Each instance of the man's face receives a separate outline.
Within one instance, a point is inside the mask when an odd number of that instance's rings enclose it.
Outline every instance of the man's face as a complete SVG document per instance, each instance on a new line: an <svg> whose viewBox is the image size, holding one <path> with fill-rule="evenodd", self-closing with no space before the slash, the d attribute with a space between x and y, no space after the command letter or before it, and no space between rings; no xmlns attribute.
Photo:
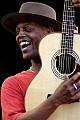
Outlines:
<svg viewBox="0 0 80 120"><path fill-rule="evenodd" d="M22 52L23 58L26 59L34 59L38 57L39 56L38 49L39 44L43 37L47 35L48 34L47 30L48 29L42 26L37 23L33 22L27 22L25 23L19 23L16 28L16 34L17 32L16 39L16 40Z"/></svg>

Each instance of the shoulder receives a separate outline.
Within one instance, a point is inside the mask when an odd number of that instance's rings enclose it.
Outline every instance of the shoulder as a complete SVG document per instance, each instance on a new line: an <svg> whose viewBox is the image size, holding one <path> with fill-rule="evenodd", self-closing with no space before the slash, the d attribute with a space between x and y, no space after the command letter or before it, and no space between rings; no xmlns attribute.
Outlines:
<svg viewBox="0 0 80 120"><path fill-rule="evenodd" d="M10 87L12 86L13 87L17 86L16 87L23 84L28 84L28 82L29 82L33 79L36 74L37 73L33 73L28 71L23 71L21 72L16 74L5 79L3 82L1 87L7 87L5 86Z"/></svg>
<svg viewBox="0 0 80 120"><path fill-rule="evenodd" d="M14 86L12 85L16 84L17 79L19 83L19 80L23 74L25 72L21 72L19 73L18 73L14 75L10 76L5 79L4 80L1 87L10 86Z"/></svg>

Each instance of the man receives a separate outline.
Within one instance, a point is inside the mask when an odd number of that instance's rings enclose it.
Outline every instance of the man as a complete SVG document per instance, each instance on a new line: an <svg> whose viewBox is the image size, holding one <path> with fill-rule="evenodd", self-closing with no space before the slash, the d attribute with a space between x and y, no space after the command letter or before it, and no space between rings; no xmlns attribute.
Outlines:
<svg viewBox="0 0 80 120"><path fill-rule="evenodd" d="M1 98L2 116L2 120L45 120L62 104L70 103L80 99L80 95L77 95L77 94L80 90L80 74L79 72L69 79L69 77L67 76L65 76L65 82L62 83L57 89L54 94L53 94L45 101L39 106L33 110L27 111L25 111L24 104L24 98L26 90L28 87L30 83L35 76L37 74L41 67L41 62L38 50L39 44L43 37L44 37L49 34L54 32L55 31L61 31L61 24L60 22L56 20L56 14L54 9L44 4L35 2L26 2L28 3L23 3L20 8L19 13L15 13L9 14L2 18L2 24L4 28L13 33L16 33L16 40L22 52L23 58L27 60L27 59L31 60L31 63L32 65L30 69L26 71L22 71L22 72L15 75L7 78L3 83L1 89ZM73 86L73 83L76 82L75 86ZM76 85L76 89L75 87ZM66 91L66 95L65 93Z"/></svg>

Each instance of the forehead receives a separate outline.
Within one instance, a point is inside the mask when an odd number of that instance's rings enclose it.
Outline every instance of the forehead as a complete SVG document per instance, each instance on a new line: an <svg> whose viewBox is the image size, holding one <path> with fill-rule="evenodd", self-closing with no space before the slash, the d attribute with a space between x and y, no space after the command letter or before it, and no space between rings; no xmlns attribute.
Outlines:
<svg viewBox="0 0 80 120"><path fill-rule="evenodd" d="M19 28L20 28L27 26L31 26L29 25L34 26L40 26L39 23L33 22L20 22L22 23L18 23L16 27Z"/></svg>

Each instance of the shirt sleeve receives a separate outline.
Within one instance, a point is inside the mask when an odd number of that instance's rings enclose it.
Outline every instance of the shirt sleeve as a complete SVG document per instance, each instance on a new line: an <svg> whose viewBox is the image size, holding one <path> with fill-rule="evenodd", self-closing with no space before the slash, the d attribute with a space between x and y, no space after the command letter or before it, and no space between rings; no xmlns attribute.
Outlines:
<svg viewBox="0 0 80 120"><path fill-rule="evenodd" d="M22 92L19 86L16 82L13 81L15 81L14 78L15 77L9 77L11 78L7 78L3 83L1 87L1 100L2 114L2 120L16 120L17 116L22 113L25 112L24 104L24 100L23 97Z"/></svg>

